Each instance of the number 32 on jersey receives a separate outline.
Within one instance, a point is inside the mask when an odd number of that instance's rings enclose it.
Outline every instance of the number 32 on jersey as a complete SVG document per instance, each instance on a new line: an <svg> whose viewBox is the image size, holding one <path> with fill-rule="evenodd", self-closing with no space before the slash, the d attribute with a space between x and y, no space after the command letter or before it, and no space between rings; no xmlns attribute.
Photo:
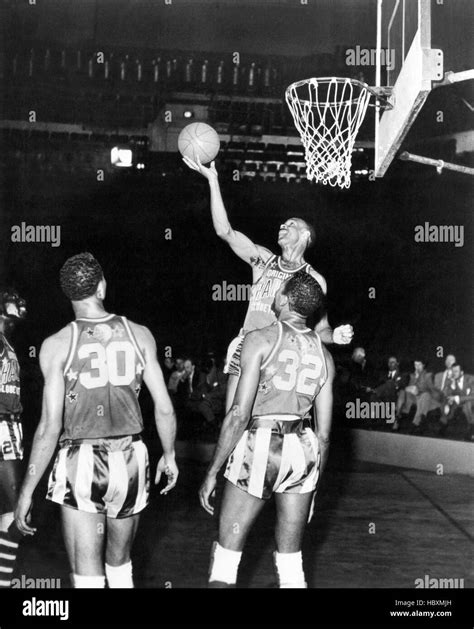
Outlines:
<svg viewBox="0 0 474 629"><path fill-rule="evenodd" d="M283 374L274 376L273 381L274 386L280 390L287 391L295 389L297 393L313 396L313 395L322 371L323 363L320 357L316 355L308 354L300 355L295 350L285 349L280 352L278 358L278 362L283 363L285 367Z"/></svg>

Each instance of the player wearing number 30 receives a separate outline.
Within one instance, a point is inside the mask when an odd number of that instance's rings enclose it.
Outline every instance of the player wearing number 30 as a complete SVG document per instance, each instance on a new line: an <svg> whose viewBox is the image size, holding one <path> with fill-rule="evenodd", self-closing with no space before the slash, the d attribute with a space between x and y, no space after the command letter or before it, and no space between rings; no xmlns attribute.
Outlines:
<svg viewBox="0 0 474 629"><path fill-rule="evenodd" d="M200 492L201 505L210 513L214 513L210 498L214 491L217 473L229 456L225 474L226 479L219 525L219 542L215 544L210 577L210 587L225 587L236 583L238 565L247 535L265 500L274 494L277 510L275 561L281 587L306 587L302 566L301 543L305 524L310 514L315 488L326 460L332 412L332 384L334 369L332 358L321 342L318 334L306 326L306 318L321 307L323 294L319 283L308 273L301 271L296 273L277 291L273 306L278 317L278 322L259 330L248 333L243 342L241 357L241 375L232 407L224 421L215 453ZM316 433L311 429L310 414L314 405Z"/></svg>
<svg viewBox="0 0 474 629"><path fill-rule="evenodd" d="M72 303L77 319L44 342L40 354L40 363L45 379L42 416L35 435L28 471L21 490L15 517L18 528L25 534L33 535L36 530L29 523L32 495L52 456L59 437L60 448L50 477L47 498L61 505L64 535L75 587L105 587L105 576L110 587L133 587L130 553L141 512L148 504L149 488L148 452L140 436L143 424L138 398L143 379L154 401L156 424L164 453L159 462L155 482L159 482L162 472L166 474L168 483L161 493L167 493L176 483L178 474L174 452L176 419L157 359L155 341L147 328L105 311L103 304L107 287L101 267L91 254L85 253L69 258L60 271L61 287Z"/></svg>

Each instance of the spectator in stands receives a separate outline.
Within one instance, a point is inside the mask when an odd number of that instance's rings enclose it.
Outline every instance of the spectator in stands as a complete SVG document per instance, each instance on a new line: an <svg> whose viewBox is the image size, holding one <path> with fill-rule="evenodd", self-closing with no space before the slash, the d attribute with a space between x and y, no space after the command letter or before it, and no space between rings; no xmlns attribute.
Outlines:
<svg viewBox="0 0 474 629"><path fill-rule="evenodd" d="M200 415L210 424L214 423L215 419L215 415L209 402L206 397L209 391L206 374L197 368L193 359L188 357L184 361L184 369L185 373L178 383L177 395L178 407L189 413L195 413Z"/></svg>
<svg viewBox="0 0 474 629"><path fill-rule="evenodd" d="M403 381L403 377L400 371L398 359L394 356L388 357L387 366L387 370L382 372L379 378L378 385L375 389L372 396L373 401L391 402L396 403L399 389L401 388Z"/></svg>
<svg viewBox="0 0 474 629"><path fill-rule="evenodd" d="M227 377L224 373L222 364L218 363L214 354L210 352L203 364L203 371L206 375L207 390L204 394L203 398L203 402L209 405L216 419L224 414Z"/></svg>
<svg viewBox="0 0 474 629"><path fill-rule="evenodd" d="M171 375L175 370L175 362L172 358L168 357L164 358L164 363L162 371L163 371L163 376L166 384L168 385L169 380Z"/></svg>
<svg viewBox="0 0 474 629"><path fill-rule="evenodd" d="M445 397L444 392L446 388L450 386L453 377L452 372L452 368L456 361L456 357L450 354L446 357L445 362L445 370L436 374L434 378L434 386L436 390L437 394L436 393L435 398L437 397L439 402L442 403L445 401Z"/></svg>
<svg viewBox="0 0 474 629"><path fill-rule="evenodd" d="M178 385L185 376L184 359L178 356L175 361L175 370L171 374L168 381L168 389L171 394L176 394L178 389Z"/></svg>
<svg viewBox="0 0 474 629"><path fill-rule="evenodd" d="M451 364L452 378L444 391L446 395L446 404L441 417L442 429L441 435L445 431L448 423L459 411L463 413L467 421L468 426L465 436L466 440L472 441L474 437L474 376L464 373L462 366L458 363Z"/></svg>
<svg viewBox="0 0 474 629"><path fill-rule="evenodd" d="M452 367L456 360L455 356L450 354L445 358L445 370L434 375L434 387L431 394L433 402L431 410L440 409L441 415L441 429L438 435L442 436L446 432L447 422L446 417L449 412L449 407L446 409L447 395L448 395L447 390L450 386L453 379L452 372Z"/></svg>
<svg viewBox="0 0 474 629"><path fill-rule="evenodd" d="M356 397L362 400L368 401L372 392L373 394L374 376L373 369L366 359L366 353L364 347L356 347L353 352L350 363L348 367L350 375L350 386L352 397Z"/></svg>
<svg viewBox="0 0 474 629"><path fill-rule="evenodd" d="M411 430L412 434L422 434L421 422L425 419L428 412L438 407L440 405L433 399L434 385L431 373L426 371L426 361L418 359L414 361L414 371L410 376L408 386L401 388L398 394L397 405L397 419L393 428L394 430L398 429L400 417L402 413L409 413L413 405L417 407L412 423Z"/></svg>

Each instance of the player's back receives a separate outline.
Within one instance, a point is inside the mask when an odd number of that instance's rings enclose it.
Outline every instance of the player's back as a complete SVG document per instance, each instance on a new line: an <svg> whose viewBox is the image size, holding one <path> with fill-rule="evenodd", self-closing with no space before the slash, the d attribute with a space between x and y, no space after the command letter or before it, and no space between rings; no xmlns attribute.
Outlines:
<svg viewBox="0 0 474 629"><path fill-rule="evenodd" d="M79 318L72 322L72 338L68 356L64 370L65 386L64 432L61 439L86 439L139 434L144 427L138 400L145 365L145 361L131 328L130 324L125 317L110 314L99 319Z"/></svg>
<svg viewBox="0 0 474 629"><path fill-rule="evenodd" d="M327 368L323 349L319 335L309 328L297 328L286 321L273 323L278 329L277 339L273 348L266 360L262 364L258 389L252 412L253 417L261 417L269 415L285 415L303 417L308 415L313 404L314 399L319 392L327 377Z"/></svg>

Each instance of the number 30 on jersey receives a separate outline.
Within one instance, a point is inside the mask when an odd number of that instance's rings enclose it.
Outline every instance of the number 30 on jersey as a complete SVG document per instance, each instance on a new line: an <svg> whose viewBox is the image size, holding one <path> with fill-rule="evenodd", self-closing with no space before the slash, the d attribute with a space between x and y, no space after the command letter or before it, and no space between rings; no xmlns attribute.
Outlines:
<svg viewBox="0 0 474 629"><path fill-rule="evenodd" d="M135 376L135 351L132 345L129 341L112 341L105 347L99 343L90 343L81 346L78 351L78 356L81 360L89 358L91 371L80 373L79 378L80 383L87 389L91 389L104 386L109 383L115 386L126 386L131 384Z"/></svg>

